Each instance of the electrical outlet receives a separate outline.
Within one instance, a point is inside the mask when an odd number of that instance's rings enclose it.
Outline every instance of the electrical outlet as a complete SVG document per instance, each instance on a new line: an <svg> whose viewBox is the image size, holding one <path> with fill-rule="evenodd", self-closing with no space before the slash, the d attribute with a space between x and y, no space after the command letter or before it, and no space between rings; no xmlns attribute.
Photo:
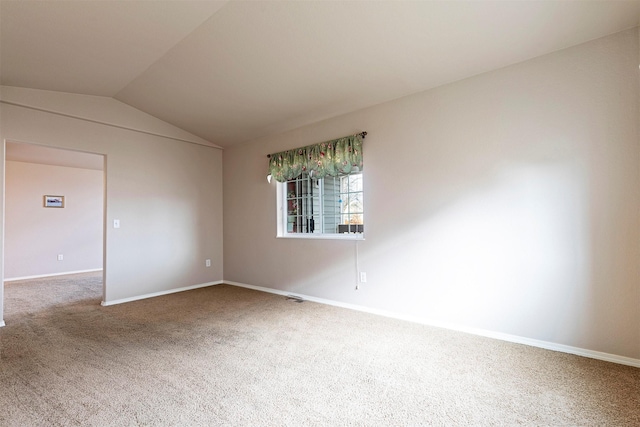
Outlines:
<svg viewBox="0 0 640 427"><path fill-rule="evenodd" d="M360 272L360 282L362 283L366 283L367 281L367 279L366 272Z"/></svg>
<svg viewBox="0 0 640 427"><path fill-rule="evenodd" d="M211 261L210 259L206 259L205 262L205 266L207 267L211 267Z"/></svg>
<svg viewBox="0 0 640 427"><path fill-rule="evenodd" d="M57 256L57 260L59 261L63 261L63 254L58 254Z"/></svg>

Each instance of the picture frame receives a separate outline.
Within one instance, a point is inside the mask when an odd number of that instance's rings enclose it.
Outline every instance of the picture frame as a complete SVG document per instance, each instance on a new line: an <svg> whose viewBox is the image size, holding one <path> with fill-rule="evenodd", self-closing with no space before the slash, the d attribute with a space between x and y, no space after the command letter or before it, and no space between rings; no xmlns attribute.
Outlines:
<svg viewBox="0 0 640 427"><path fill-rule="evenodd" d="M44 195L43 198L44 207L47 208L64 208L65 202L65 197L64 196L54 195Z"/></svg>

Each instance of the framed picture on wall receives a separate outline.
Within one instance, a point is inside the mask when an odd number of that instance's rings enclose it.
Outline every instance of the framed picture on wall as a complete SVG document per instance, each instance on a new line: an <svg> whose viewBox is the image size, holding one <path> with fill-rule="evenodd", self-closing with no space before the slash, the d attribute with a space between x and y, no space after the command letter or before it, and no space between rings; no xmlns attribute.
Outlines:
<svg viewBox="0 0 640 427"><path fill-rule="evenodd" d="M64 196L46 195L44 195L44 207L53 208L64 208Z"/></svg>

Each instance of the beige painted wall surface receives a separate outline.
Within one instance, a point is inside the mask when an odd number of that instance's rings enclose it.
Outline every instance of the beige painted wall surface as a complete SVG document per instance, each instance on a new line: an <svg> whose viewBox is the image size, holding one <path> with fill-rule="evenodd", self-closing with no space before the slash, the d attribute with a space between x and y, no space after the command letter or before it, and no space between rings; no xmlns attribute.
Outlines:
<svg viewBox="0 0 640 427"><path fill-rule="evenodd" d="M114 99L102 96L86 95L8 86L0 86L0 92L2 100L8 103L30 107L41 110L59 113L127 128L207 145L214 145L209 142L152 116Z"/></svg>
<svg viewBox="0 0 640 427"><path fill-rule="evenodd" d="M497 332L640 359L640 286L639 282L640 180L638 117L638 30L633 29L479 76L286 133L224 150L224 217L225 279L383 310L437 323ZM364 147L366 240L359 243L360 270L366 272L368 281L356 292L355 242L276 239L276 187L266 183L267 154L331 139L364 130L369 131Z"/></svg>
<svg viewBox="0 0 640 427"><path fill-rule="evenodd" d="M103 171L7 161L5 172L5 243L4 274L6 279L96 269L102 268L103 237ZM43 208L43 195L65 195L65 208ZM58 253L63 255L63 261L56 260Z"/></svg>
<svg viewBox="0 0 640 427"><path fill-rule="evenodd" d="M222 154L218 149L113 127L13 105L1 104L1 136L3 140L34 143L106 155L106 221L110 226L115 218L121 221L121 228L107 227L106 238L106 302L222 280ZM77 110L72 97L56 106L56 111ZM212 267L206 269L204 260L208 258L212 260Z"/></svg>

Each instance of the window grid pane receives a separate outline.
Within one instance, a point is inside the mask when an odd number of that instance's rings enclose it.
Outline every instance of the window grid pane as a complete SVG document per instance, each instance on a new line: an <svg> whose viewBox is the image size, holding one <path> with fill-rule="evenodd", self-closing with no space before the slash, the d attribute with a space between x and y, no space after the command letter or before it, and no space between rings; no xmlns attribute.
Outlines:
<svg viewBox="0 0 640 427"><path fill-rule="evenodd" d="M344 225L349 225L353 224L364 225L363 214L364 210L363 203L362 174L353 174L341 177L341 198L342 202L341 211L342 215L341 222ZM352 226L347 228L352 231ZM362 227L355 227L356 230Z"/></svg>
<svg viewBox="0 0 640 427"><path fill-rule="evenodd" d="M286 205L286 225L285 229L287 233L308 233L325 234L348 233L362 233L364 221L362 174L358 173L336 177L326 177L322 179L312 179L304 172L300 177L289 181L284 184L286 189L285 199Z"/></svg>

